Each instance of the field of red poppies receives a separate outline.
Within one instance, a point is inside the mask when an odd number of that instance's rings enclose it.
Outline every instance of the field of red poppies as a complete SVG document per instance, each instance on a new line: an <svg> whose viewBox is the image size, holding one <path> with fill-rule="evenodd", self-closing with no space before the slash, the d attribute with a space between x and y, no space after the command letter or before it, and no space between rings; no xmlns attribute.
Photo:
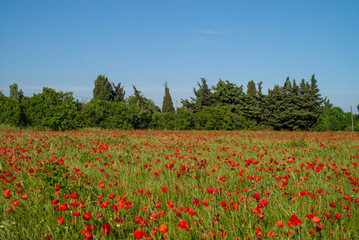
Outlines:
<svg viewBox="0 0 359 240"><path fill-rule="evenodd" d="M18 130L14 129L0 129L0 184L1 188L0 203L0 239L218 239L359 239L359 180L359 133L318 133L243 131L235 132L213 131L71 131L63 132Z"/></svg>

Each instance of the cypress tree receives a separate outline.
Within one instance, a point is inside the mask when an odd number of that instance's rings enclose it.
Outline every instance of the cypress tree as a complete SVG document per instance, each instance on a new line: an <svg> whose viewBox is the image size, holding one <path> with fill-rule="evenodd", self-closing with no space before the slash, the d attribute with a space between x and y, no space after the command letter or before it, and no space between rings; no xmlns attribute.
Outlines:
<svg viewBox="0 0 359 240"><path fill-rule="evenodd" d="M113 82L112 84L113 88L111 96L111 100L115 102L124 102L125 100L125 92L123 87L121 87L121 83L118 83L117 87Z"/></svg>
<svg viewBox="0 0 359 240"><path fill-rule="evenodd" d="M266 98L265 99L265 107L263 108L263 112L265 125L271 126L275 130L281 130L282 128L281 114L284 110L281 89L278 85L275 85L273 89L268 89L268 94Z"/></svg>
<svg viewBox="0 0 359 240"><path fill-rule="evenodd" d="M95 86L93 90L93 98L95 99L107 101L110 101L112 97L112 90L113 92L112 86L107 77L104 76L106 75L98 75L97 79L95 81Z"/></svg>
<svg viewBox="0 0 359 240"><path fill-rule="evenodd" d="M170 94L167 82L166 81L164 85L165 87L165 94L163 99L162 112L172 112L173 114L174 110L172 99L170 95Z"/></svg>
<svg viewBox="0 0 359 240"><path fill-rule="evenodd" d="M259 122L260 113L257 94L256 85L253 80L252 80L248 82L247 87L247 91L244 97L244 110L243 108L244 113L247 118L255 120L258 122Z"/></svg>

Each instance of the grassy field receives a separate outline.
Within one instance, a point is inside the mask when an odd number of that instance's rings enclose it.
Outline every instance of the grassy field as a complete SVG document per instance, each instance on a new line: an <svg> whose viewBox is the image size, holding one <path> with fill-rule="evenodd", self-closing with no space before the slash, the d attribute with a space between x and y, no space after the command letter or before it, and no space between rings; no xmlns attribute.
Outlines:
<svg viewBox="0 0 359 240"><path fill-rule="evenodd" d="M247 131L232 132L214 131L88 131L46 132L11 129L0 129L0 184L1 188L0 203L0 239L219 239L359 239L359 180L359 133L314 133Z"/></svg>

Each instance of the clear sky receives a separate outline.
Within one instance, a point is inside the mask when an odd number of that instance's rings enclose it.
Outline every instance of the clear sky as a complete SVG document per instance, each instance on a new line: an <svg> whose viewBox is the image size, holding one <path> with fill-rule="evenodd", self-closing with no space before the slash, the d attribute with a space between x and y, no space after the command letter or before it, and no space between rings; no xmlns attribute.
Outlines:
<svg viewBox="0 0 359 240"><path fill-rule="evenodd" d="M116 83L120 82L125 88L127 97L133 94L132 84L146 97L154 100L157 106L161 107L164 94L164 81L168 82L173 102L193 96L193 89L202 76L206 78L210 86L216 84L220 78L246 87L248 81L263 82L264 92L276 84L283 85L287 75L298 82L303 78L308 81L314 72L322 97L327 96L333 104L348 112L352 104L354 110L359 103L359 1L303 0L299 1L277 0L215 0L161 0L102 1L78 0L36 0L30 1L0 0L0 90L8 96L8 85L15 83L29 96L41 92L42 87L50 87L57 90L70 91L81 101L85 97L90 101L95 80L99 74L103 74Z"/></svg>

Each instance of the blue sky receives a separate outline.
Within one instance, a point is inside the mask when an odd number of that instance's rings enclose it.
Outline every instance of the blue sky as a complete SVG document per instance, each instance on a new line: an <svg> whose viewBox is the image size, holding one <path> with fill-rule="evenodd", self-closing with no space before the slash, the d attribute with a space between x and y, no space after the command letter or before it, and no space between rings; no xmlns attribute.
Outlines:
<svg viewBox="0 0 359 240"><path fill-rule="evenodd" d="M288 76L298 82L303 78L308 81L314 72L322 97L327 96L335 106L339 106L345 111L350 111L351 104L356 111L359 99L359 1L318 1L258 0L234 1L188 0L144 1L136 0L128 1L36 0L32 1L0 0L0 90L7 95L9 85L16 82L26 95L41 92L42 87L50 87L57 90L70 91L81 101L84 97L90 100L95 80L99 74L103 74L116 83L120 82L125 87L126 97L133 95L132 84L146 97L152 99L161 107L164 93L164 81L168 82L173 102L193 96L193 89L202 76L206 78L210 86L216 84L220 78L246 87L248 81L263 82L264 92L276 84L282 85Z"/></svg>

